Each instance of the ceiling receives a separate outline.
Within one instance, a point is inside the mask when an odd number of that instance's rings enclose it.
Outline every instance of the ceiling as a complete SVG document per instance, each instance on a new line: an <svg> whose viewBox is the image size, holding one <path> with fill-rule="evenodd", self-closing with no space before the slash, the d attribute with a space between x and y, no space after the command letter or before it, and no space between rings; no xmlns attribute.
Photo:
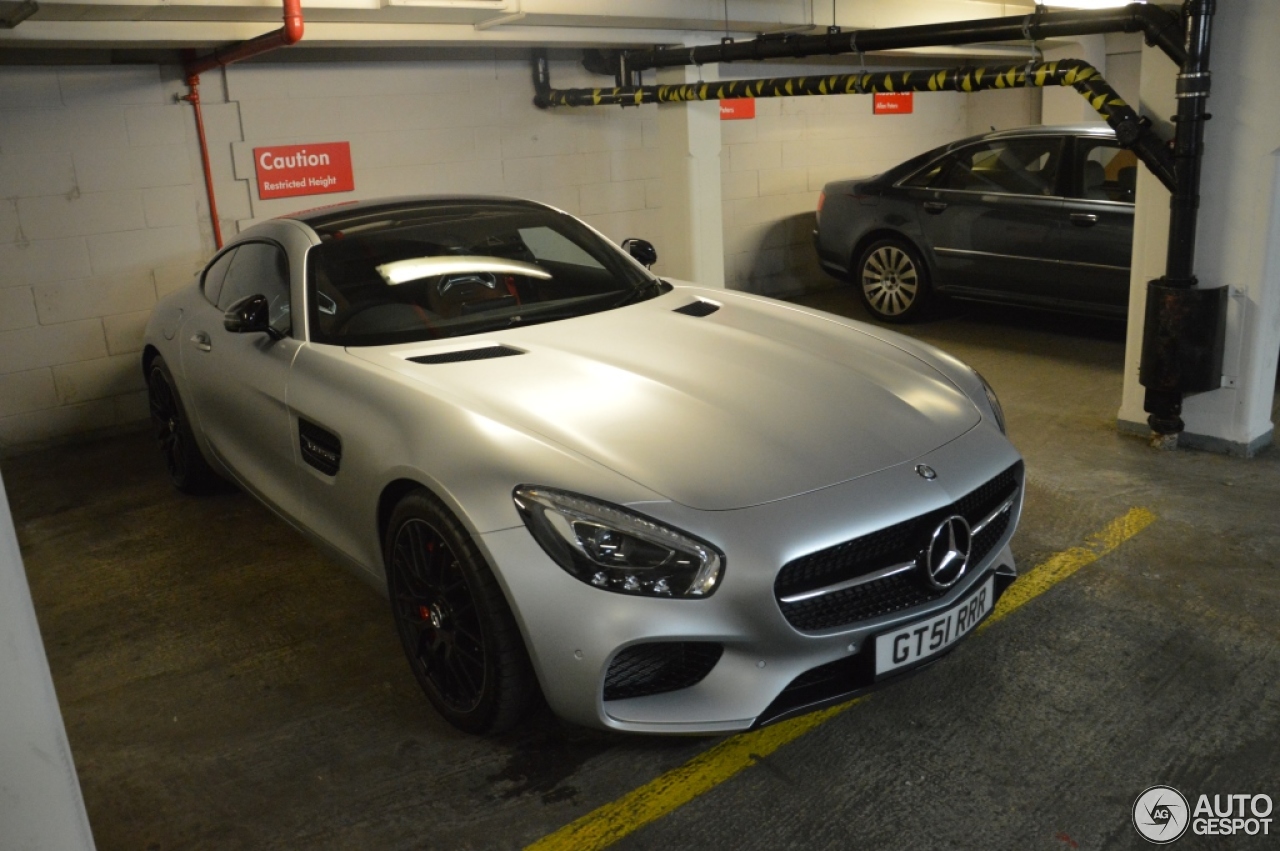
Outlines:
<svg viewBox="0 0 1280 851"><path fill-rule="evenodd" d="M290 53L317 48L415 47L489 48L642 46L715 42L726 35L743 40L761 33L822 32L834 22L845 29L878 28L1028 13L1035 0L834 0L579 0L302 0L306 35ZM169 50L176 48L208 49L248 39L280 27L282 9L279 0L0 0L0 47L36 50L100 49ZM19 50L6 61L23 61ZM993 52L1011 50L1008 44Z"/></svg>

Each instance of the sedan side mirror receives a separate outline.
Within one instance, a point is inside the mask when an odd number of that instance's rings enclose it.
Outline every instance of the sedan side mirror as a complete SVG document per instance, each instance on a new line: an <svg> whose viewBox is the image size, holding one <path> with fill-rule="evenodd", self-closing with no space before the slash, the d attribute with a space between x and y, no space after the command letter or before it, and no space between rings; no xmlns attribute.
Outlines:
<svg viewBox="0 0 1280 851"><path fill-rule="evenodd" d="M280 339L285 335L270 324L270 303L265 295L258 294L245 297L234 303L224 314L224 326L227 331L234 333L266 333L274 339Z"/></svg>
<svg viewBox="0 0 1280 851"><path fill-rule="evenodd" d="M646 240L637 238L629 238L622 241L621 247L625 250L635 259L647 268L651 268L658 258L656 249L652 243Z"/></svg>

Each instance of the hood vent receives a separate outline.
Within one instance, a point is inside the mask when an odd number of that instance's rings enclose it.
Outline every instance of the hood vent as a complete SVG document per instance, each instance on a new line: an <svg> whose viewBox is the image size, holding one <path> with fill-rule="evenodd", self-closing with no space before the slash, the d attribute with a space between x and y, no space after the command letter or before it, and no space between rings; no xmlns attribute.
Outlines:
<svg viewBox="0 0 1280 851"><path fill-rule="evenodd" d="M524 354L521 350L501 345L497 345L428 355L424 355L408 358L411 362L433 365L479 360L519 355Z"/></svg>
<svg viewBox="0 0 1280 851"><path fill-rule="evenodd" d="M676 308L673 312L695 317L703 317L711 315L720 309L720 305L708 301L698 300L679 308Z"/></svg>

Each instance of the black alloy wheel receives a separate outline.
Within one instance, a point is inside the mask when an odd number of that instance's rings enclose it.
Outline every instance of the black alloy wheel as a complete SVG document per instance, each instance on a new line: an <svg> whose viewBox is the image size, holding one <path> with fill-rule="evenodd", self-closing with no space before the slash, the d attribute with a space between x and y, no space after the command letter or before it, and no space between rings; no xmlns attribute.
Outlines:
<svg viewBox="0 0 1280 851"><path fill-rule="evenodd" d="M919 319L927 309L931 294L928 270L913 246L901 239L883 239L873 243L864 250L855 267L855 281L859 297L873 317L890 323L903 323Z"/></svg>
<svg viewBox="0 0 1280 851"><path fill-rule="evenodd" d="M533 673L517 625L494 576L463 526L426 491L415 491L402 500L391 517L385 542L388 589L396 628L412 670L431 703L451 724L468 733L496 733L510 728L523 718L535 691Z"/></svg>
<svg viewBox="0 0 1280 851"><path fill-rule="evenodd" d="M207 493L216 485L218 478L199 450L171 375L162 357L158 356L151 361L148 370L147 382L150 414L154 435L163 458L172 484L181 491L193 494Z"/></svg>

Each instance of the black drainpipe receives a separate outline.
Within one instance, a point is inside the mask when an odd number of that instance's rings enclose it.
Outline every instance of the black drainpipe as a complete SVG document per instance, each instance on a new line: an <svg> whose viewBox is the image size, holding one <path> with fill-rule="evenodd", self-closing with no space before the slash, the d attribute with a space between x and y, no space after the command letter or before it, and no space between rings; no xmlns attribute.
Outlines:
<svg viewBox="0 0 1280 851"><path fill-rule="evenodd" d="M1210 89L1209 49L1214 0L1187 0L1184 4L1185 46L1176 88L1178 103L1173 151L1175 182L1170 201L1170 218L1165 277L1149 282L1140 381L1146 389L1144 405L1152 431L1159 437L1175 437L1185 428L1181 416L1183 396L1220 387L1228 288L1196 289L1194 262L1204 125L1209 116L1205 108Z"/></svg>
<svg viewBox="0 0 1280 851"><path fill-rule="evenodd" d="M1036 12L1020 17L1011 16L937 24L841 32L837 27L821 35L800 36L788 34L768 35L746 42L732 42L695 47L625 52L625 67L630 73L654 68L776 58L800 58L805 56L847 54L930 46L949 46L987 42L1028 40L1037 41L1055 37L1124 32L1143 32L1148 43L1162 49L1175 63L1184 64L1186 51L1176 7L1165 7L1143 3L1134 3L1118 9L1045 12L1039 6ZM608 73L620 71L616 64Z"/></svg>
<svg viewBox="0 0 1280 851"><path fill-rule="evenodd" d="M1165 277L1149 282L1140 381L1146 389L1144 407L1158 444L1171 447L1184 427L1180 414L1184 395L1220 387L1228 288L1198 289L1193 272L1204 121L1208 120L1210 26L1215 0L1183 0L1180 17L1176 8L1135 2L1121 9L1046 13L1040 6L1030 15L845 33L834 27L820 36L768 35L746 42L727 40L717 45L613 53L593 52L585 63L592 72L614 74L619 86L612 90L553 90L544 57L534 59L535 104L541 106L653 102L639 91L666 87L637 86L639 71L653 68L824 55L850 54L917 47L1025 40L1115 32L1143 32L1148 44L1156 46L1180 66L1172 157L1154 144L1160 141L1146 120L1114 121L1109 109L1100 109L1115 126L1120 144L1133 148L1171 191L1171 213ZM876 87L860 84L849 87L848 93L860 93ZM786 83L778 80L739 83Z"/></svg>

